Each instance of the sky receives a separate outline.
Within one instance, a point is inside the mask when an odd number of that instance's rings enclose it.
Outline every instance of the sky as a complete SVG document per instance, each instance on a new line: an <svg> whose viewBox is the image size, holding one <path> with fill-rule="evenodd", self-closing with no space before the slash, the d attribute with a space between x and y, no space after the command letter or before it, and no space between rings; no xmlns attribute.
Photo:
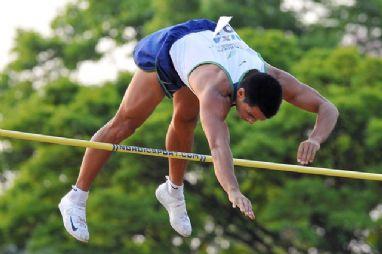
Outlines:
<svg viewBox="0 0 382 254"><path fill-rule="evenodd" d="M13 45L16 31L17 28L32 29L48 37L51 32L50 27L50 23L55 16L62 10L64 6L72 1L69 0L2 0L0 3L0 33L1 37L0 46L0 72L11 59L10 51ZM98 84L109 80L113 80L116 78L118 71L125 70L134 71L136 67L133 62L128 56L133 47L132 45L118 47L110 41L102 40L96 48L101 51L105 52L105 56L99 62L86 61L80 64L77 72L73 74L73 78L84 84Z"/></svg>
<svg viewBox="0 0 382 254"><path fill-rule="evenodd" d="M0 2L0 33L1 37L0 50L0 69L3 69L6 64L9 60L9 52L12 46L15 35L16 29L19 28L33 29L40 32L45 35L48 35L50 30L49 25L50 22L58 12L68 1L64 0L35 0L31 1L25 0L4 0Z"/></svg>

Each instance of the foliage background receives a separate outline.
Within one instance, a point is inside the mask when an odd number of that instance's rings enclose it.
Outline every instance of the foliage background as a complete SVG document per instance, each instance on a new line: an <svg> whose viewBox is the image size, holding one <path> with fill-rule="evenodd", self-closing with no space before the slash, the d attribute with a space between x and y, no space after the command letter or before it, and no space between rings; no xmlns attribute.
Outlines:
<svg viewBox="0 0 382 254"><path fill-rule="evenodd" d="M340 114L337 128L318 154L316 166L382 173L381 153L382 149L382 71L381 44L382 0L336 1L332 0L306 1L300 11L286 10L284 1L242 0L231 1L215 0L192 0L186 1L164 0L111 0L107 1L77 0L67 5L51 24L53 34L47 38L33 31L19 30L13 50L16 57L0 74L0 128L84 139L89 139L95 131L114 115L133 73L120 72L117 80L93 86L84 86L70 77L82 61L100 59L103 55L95 49L101 39L112 39L119 45L136 41L157 29L193 18L203 17L215 20L222 15L234 15L232 23L242 38L271 64L289 71L302 81L312 86L338 106ZM252 199L257 220L249 223L237 210L232 209L225 194L217 182L210 165L190 163L185 183L187 203L193 226L193 235L189 238L180 238L169 226L167 215L154 198L154 190L167 173L168 161L157 158L115 154L95 181L88 204L88 222L91 233L90 244L81 244L70 237L64 230L56 204L75 181L83 153L82 149L12 140L1 140L0 167L2 186L0 197L0 253L286 253L382 253L382 222L381 183L239 168L236 171L243 192ZM233 111L227 119L231 132L232 149L234 157L294 164L298 143L304 140L314 124L314 115L304 112L284 103L278 116L269 121L251 126L240 122ZM124 144L163 148L166 129L172 114L171 100L165 100L145 125ZM308 24L301 18L309 3L314 6L318 5L327 11L316 23ZM209 153L207 143L199 125L194 150L200 153ZM126 36L126 27L134 30L134 36ZM350 39L352 46L344 45Z"/></svg>

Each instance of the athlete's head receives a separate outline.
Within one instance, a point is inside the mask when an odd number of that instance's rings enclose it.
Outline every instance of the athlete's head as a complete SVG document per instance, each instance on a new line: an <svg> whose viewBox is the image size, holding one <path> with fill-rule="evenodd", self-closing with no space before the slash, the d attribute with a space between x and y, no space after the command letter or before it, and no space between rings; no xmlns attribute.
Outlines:
<svg viewBox="0 0 382 254"><path fill-rule="evenodd" d="M264 120L275 115L278 111L282 101L282 89L280 83L273 77L265 73L261 73L256 70L252 70L247 73L239 84L239 88L237 92L236 99L237 110L241 118L250 123L253 123L258 120Z"/></svg>

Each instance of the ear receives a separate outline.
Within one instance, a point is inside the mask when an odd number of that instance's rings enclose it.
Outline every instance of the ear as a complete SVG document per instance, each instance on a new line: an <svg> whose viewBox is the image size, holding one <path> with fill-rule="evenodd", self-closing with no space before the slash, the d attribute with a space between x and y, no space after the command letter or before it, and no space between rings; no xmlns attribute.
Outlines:
<svg viewBox="0 0 382 254"><path fill-rule="evenodd" d="M237 91L237 98L242 99L246 98L245 97L245 89L243 88L239 88Z"/></svg>

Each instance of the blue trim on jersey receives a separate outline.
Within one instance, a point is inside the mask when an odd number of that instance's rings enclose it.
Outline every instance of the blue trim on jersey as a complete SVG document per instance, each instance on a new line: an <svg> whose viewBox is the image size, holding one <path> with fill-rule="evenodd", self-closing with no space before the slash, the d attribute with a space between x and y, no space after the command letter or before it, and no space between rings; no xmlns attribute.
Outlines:
<svg viewBox="0 0 382 254"><path fill-rule="evenodd" d="M237 81L239 82L233 83L233 95L232 98L231 96L232 100L231 106L237 105L236 104L237 90L239 89L240 83L242 81Z"/></svg>
<svg viewBox="0 0 382 254"><path fill-rule="evenodd" d="M185 85L179 76L175 69L169 53L172 45L178 40L188 34L207 30L214 31L216 24L215 22L205 19L195 19L160 30L142 39L136 46L133 53L133 57L135 62L138 67L145 71L156 71L160 82L168 97L172 97L173 93Z"/></svg>

